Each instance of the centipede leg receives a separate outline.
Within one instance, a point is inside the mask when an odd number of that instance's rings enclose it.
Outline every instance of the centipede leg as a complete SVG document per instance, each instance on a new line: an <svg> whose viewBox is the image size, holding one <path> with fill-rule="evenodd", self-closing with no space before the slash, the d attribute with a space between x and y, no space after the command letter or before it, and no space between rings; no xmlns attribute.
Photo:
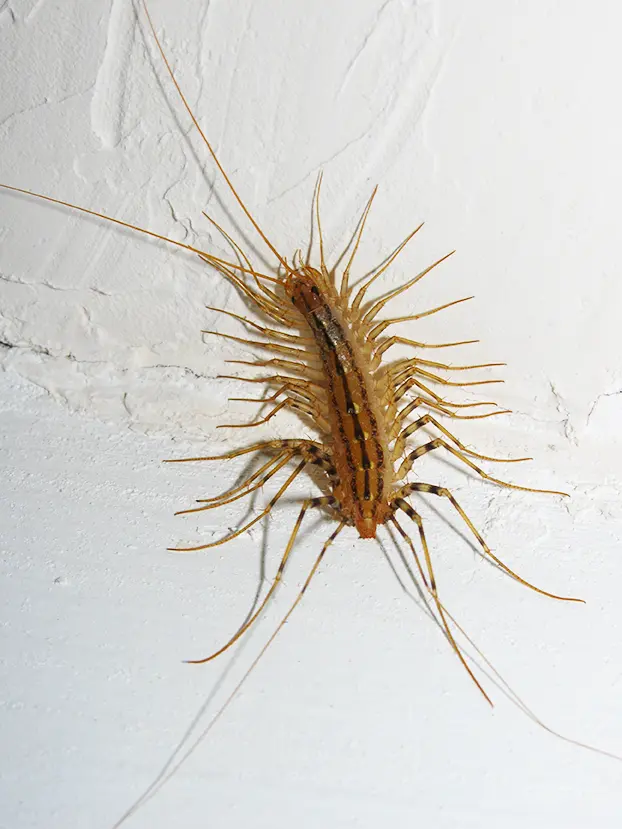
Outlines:
<svg viewBox="0 0 622 829"><path fill-rule="evenodd" d="M230 364L246 365L252 367L262 367L273 366L291 371L295 371L310 379L314 376L321 380L321 373L311 367L306 363L298 361L285 360L280 358L273 358L266 360L249 361L241 360L227 360L226 362Z"/></svg>
<svg viewBox="0 0 622 829"><path fill-rule="evenodd" d="M186 509L176 512L175 515L182 515L200 512L220 507L236 501L250 494L266 484L282 468L291 460L293 456L290 452L282 456L278 456L272 459L257 472L241 485L230 491L212 499L198 500L203 506ZM258 475L270 466L274 467L256 480Z"/></svg>
<svg viewBox="0 0 622 829"><path fill-rule="evenodd" d="M487 461L511 463L531 460L531 458L518 458L506 459L494 458L476 452L467 448L447 429L435 419L432 415L426 414L419 418L400 433L394 446L393 452L394 460L400 457L404 449L406 439L420 429L428 425L432 425L440 431L457 445L462 452Z"/></svg>
<svg viewBox="0 0 622 829"><path fill-rule="evenodd" d="M585 603L582 599L571 597L565 597L542 590L521 577L507 566L503 561L494 555L480 534L450 491L443 487L421 482L413 482L402 487L394 496L394 502L398 498L406 498L410 493L418 492L431 494L448 499L467 526L484 551L485 555L505 572L520 583L538 593L559 600Z"/></svg>
<svg viewBox="0 0 622 829"><path fill-rule="evenodd" d="M304 356L306 352L301 349L276 343L257 341L207 329L203 329L201 333L220 337L244 344L259 348L263 348L285 354L297 356L302 355Z"/></svg>
<svg viewBox="0 0 622 829"><path fill-rule="evenodd" d="M445 408L449 406L453 408L467 408L479 405L489 405L496 406L497 404L491 400L484 403L456 403L447 401L419 380L411 376L397 384L392 393L393 402L397 403L411 388L415 387L426 395L434 400L437 405L431 406L438 411L456 419L481 419L497 415L510 413L509 409L500 409L480 415L459 415ZM403 412L399 416L405 416Z"/></svg>
<svg viewBox="0 0 622 829"><path fill-rule="evenodd" d="M368 339L375 340L391 325L402 322L407 322L421 319L430 316L448 308L474 298L473 295L446 303L418 314L392 318L383 320L375 324L368 334ZM479 342L477 339L471 342Z"/></svg>
<svg viewBox="0 0 622 829"><path fill-rule="evenodd" d="M420 368L413 369L413 374L424 377L433 382L448 386L457 387L465 387L502 383L505 381L501 379L494 379L465 382L459 382L451 381L426 371Z"/></svg>
<svg viewBox="0 0 622 829"><path fill-rule="evenodd" d="M566 495L568 494L558 491L530 488L506 482L489 475L474 463L461 452L453 447L441 438L437 438L423 445L418 447L407 455L400 467L397 473L397 478L400 479L405 477L411 469L416 460L429 452L439 448L445 449L472 469L485 479L491 482L507 488L524 491L549 494Z"/></svg>
<svg viewBox="0 0 622 829"><path fill-rule="evenodd" d="M217 428L251 428L265 424L280 411L284 408L292 409L308 416L315 420L322 426L327 425L317 407L288 396L282 400L264 417L250 423L236 424L220 424Z"/></svg>
<svg viewBox="0 0 622 829"><path fill-rule="evenodd" d="M276 401L280 395L286 392L293 392L304 398L310 404L315 403L315 398L309 391L304 388L303 384L296 384L292 381L284 384L271 395L263 398L229 398L230 401L264 403Z"/></svg>
<svg viewBox="0 0 622 829"><path fill-rule="evenodd" d="M397 413L395 422L390 432L390 440L392 441L398 438L404 422L409 415L418 408L425 406L434 410L442 414L460 419L457 415L434 401L418 395L414 400ZM475 407L485 405L496 405L489 401L465 404L470 407ZM495 414L495 412L474 416L475 419L489 416L491 414ZM391 398L387 402L393 402Z"/></svg>
<svg viewBox="0 0 622 829"><path fill-rule="evenodd" d="M290 459L294 456L293 452L284 451L279 453L274 457L272 457L258 469L246 478L243 482L229 490L214 497L202 499L197 499L197 503L214 503L230 497L252 485L256 480L266 474L271 467L280 462L283 457Z"/></svg>
<svg viewBox="0 0 622 829"><path fill-rule="evenodd" d="M433 349L451 347L468 344L472 344L478 342L477 340L460 341L436 344L432 344L416 341L399 336L393 335L378 345L374 351L374 358L382 355L395 344L402 344L412 346L418 348L429 348Z"/></svg>
<svg viewBox="0 0 622 829"><path fill-rule="evenodd" d="M370 210L378 189L376 185L365 207L354 234L354 244L347 264L343 271L339 290L341 298L345 300L349 294L349 279L350 271L358 250ZM341 254L345 256L347 249Z"/></svg>
<svg viewBox="0 0 622 829"><path fill-rule="evenodd" d="M243 626L242 625L226 644L207 657L196 660L186 660L192 664L201 664L211 661L226 651L248 630L261 614L275 592L281 580L288 559L290 555L306 512L312 508L323 506L336 506L338 501L332 496L324 496L306 500L303 504L288 541L285 551L279 564L275 578L266 595L257 609Z"/></svg>
<svg viewBox="0 0 622 829"><path fill-rule="evenodd" d="M394 289L373 304L370 309L363 314L361 321L365 324L370 324L386 304L392 299L398 296L408 290L445 260L452 256L455 251L451 251L402 285ZM397 249L377 273L360 289L364 292L371 284L376 277L391 264L407 243L418 231L422 225L416 228ZM353 308L358 307L356 304L357 296L353 302Z"/></svg>
<svg viewBox="0 0 622 829"><path fill-rule="evenodd" d="M273 439L275 440L264 441L245 447L228 452L220 455L173 459L166 459L164 463L181 463L205 461L233 459L240 456L254 452L266 452L272 450L277 450L292 449L294 454L300 454L311 447L315 447L314 451L318 451L322 448L320 444L315 441L295 439Z"/></svg>
<svg viewBox="0 0 622 829"><path fill-rule="evenodd" d="M392 518L392 522L411 550L424 583L433 599L446 636L452 648L474 683L487 701L492 707L492 702L466 661L452 633L443 608L438 595L437 584L421 517L403 498L398 498L391 503L393 508L402 510L417 526L424 555L429 581L425 578L421 564L412 540L403 529L395 517Z"/></svg>
<svg viewBox="0 0 622 829"><path fill-rule="evenodd" d="M239 321L245 325L253 328L269 338L278 338L290 342L304 342L309 343L314 341L313 338L303 336L296 334L291 334L262 326L236 313L223 309L211 306L206 306L207 309L221 313Z"/></svg>
<svg viewBox="0 0 622 829"><path fill-rule="evenodd" d="M239 536L267 515L287 489L304 468L307 463L307 459L300 462L265 508L254 518L242 527L224 538L212 543L192 547L182 548L167 548L171 551L180 552L192 552L219 546Z"/></svg>
<svg viewBox="0 0 622 829"><path fill-rule="evenodd" d="M321 383L309 378L298 378L286 375L278 374L265 376L257 377L250 377L230 375L218 375L216 379L227 379L236 380L240 382L259 384L271 384L293 382L305 385L310 388L314 387L322 390L324 387Z"/></svg>

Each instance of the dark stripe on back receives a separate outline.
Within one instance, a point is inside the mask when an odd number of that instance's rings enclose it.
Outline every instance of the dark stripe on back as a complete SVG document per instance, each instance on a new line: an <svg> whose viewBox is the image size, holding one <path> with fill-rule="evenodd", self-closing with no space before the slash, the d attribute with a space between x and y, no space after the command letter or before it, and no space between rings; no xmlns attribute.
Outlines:
<svg viewBox="0 0 622 829"><path fill-rule="evenodd" d="M381 470L384 463L384 454L377 437L377 422L370 408L367 390L360 370L355 360L351 346L344 333L342 326L338 323L327 304L323 302L319 309L311 309L302 295L307 318L312 318L314 328L322 335L326 351L333 357L335 374L341 379L347 414L352 418L355 439L361 450L361 466L364 472L364 500L371 500L371 486L370 475L371 463L367 449L367 440L373 439L378 459L376 470L379 497L383 484L383 476ZM356 380L358 389L362 398L372 431L370 437L366 438L353 402L352 395L342 363L336 350L341 346L347 350ZM345 428L341 408L338 404L333 388L330 392L331 399L338 422L339 431L346 454L348 465L351 471L351 486L354 496L358 498L356 475L359 466L354 462ZM328 319L330 326L330 332L322 316ZM330 335L335 329L338 333L337 337Z"/></svg>

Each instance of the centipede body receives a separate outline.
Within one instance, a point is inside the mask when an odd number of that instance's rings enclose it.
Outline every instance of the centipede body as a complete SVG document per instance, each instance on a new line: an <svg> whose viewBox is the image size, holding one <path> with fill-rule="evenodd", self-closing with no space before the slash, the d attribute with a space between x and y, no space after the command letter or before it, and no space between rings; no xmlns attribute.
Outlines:
<svg viewBox="0 0 622 829"><path fill-rule="evenodd" d="M364 504L365 500L365 460L363 450L367 451L368 459L376 463L377 470L378 452L378 448L382 449L383 455L387 456L387 443L389 444L388 448L389 452L395 449L395 444L399 441L400 450L402 453L406 450L404 445L407 439L409 442L409 450L413 452L418 444L410 442L410 438L417 437L416 432L412 432L404 438L403 432L412 426L417 421L414 417L410 420L406 420L404 427L400 433L394 435L390 438L385 435L381 441L379 440L373 445L355 440L356 434L356 425L354 419L346 420L347 427L351 430L348 441L348 446L359 450L360 454L358 458L351 460L357 472L358 478L350 488L349 495L342 492L339 493L338 499L342 509L345 509L344 504L348 504L348 497L351 502L359 505ZM282 374L279 380L281 386L276 386L270 389L269 394L273 394L282 386L289 385L284 393L289 395L293 402L295 398L296 405L303 416L311 411L311 416L318 414L321 416L326 414L330 415L334 409L326 407L326 411L318 411L312 407L319 405L320 410L322 408L321 404L322 400L318 405L318 395L308 394L308 378L303 379L302 384ZM317 464L326 474L328 478L340 482L348 476L343 472L350 471L351 468L347 460L343 462L343 468L340 474L336 474L338 464L333 462L333 458L327 454L322 450L320 458L312 458L313 452L306 458L309 463L317 462ZM335 292L337 296L331 295L331 290L335 290L335 287L330 287L323 286L322 297L322 304L329 307L331 316L336 318L339 313L343 314L347 309L343 307L345 303L339 303L339 292L338 287ZM384 369L378 368L377 377L375 378L374 385L375 394L374 397L376 404L383 400L383 396L386 392L386 385L381 377ZM368 484L371 495L382 493L383 496L387 495L389 491L387 482L390 476L383 479L382 487L379 486L378 479L373 479L368 476ZM255 336L255 334L249 335L233 328L226 328L217 320L216 322L210 321L210 327L216 328L221 335L225 330L230 331L233 335L248 338L248 336ZM438 422L445 423L442 419L443 412L442 411L443 403L431 398L437 405L432 411L432 417L436 417ZM347 414L353 414L348 412L348 402L346 398L347 392L345 386L341 387L342 396L338 407ZM241 446L247 445L245 439L251 433L238 432L234 434L235 439L235 443ZM354 391L352 403L360 406L360 402L356 397L363 398L362 385L356 385ZM333 340L334 351L327 350L326 355L329 359L334 359L334 354L338 351L337 347L339 343L339 337L334 337ZM312 348L315 347L316 356L321 363L322 359L321 346L318 345L314 346L305 346L307 353L311 352ZM413 337L418 337L416 322L408 327L408 336ZM425 367L420 361L417 365L422 371L427 371L430 373L438 373L439 370L432 367ZM324 444L330 439L326 436L331 433L331 429L321 430L322 442ZM301 334L313 337L316 343L318 342L310 325L308 332L301 328ZM404 365L401 370L403 372L402 377L403 382L406 382L408 378L409 367ZM348 327L350 321L344 322L343 321L341 338L348 339L343 333ZM348 524L356 525L355 518L352 514L348 516ZM276 455L277 460L274 467L283 462L286 457ZM407 398L409 404L415 401L412 395L412 386L409 390L410 394ZM275 429L278 422L278 412L277 415L270 421ZM442 445L438 445L434 448L441 452L447 451ZM200 520L201 516L199 515L197 521L197 525L200 536L201 524ZM268 327L271 324L265 320L259 320L264 327ZM352 526L354 528L347 530L356 535L360 534L356 531L356 526ZM286 463L277 471L282 475L286 467ZM382 417L386 417L386 415L375 415L376 422ZM239 356L243 359L248 359L248 355L241 353ZM368 363L368 368L371 361L371 354L367 355ZM297 343L291 342L289 347L298 347ZM256 485L261 478L256 478L252 485ZM245 391L237 391L233 393L243 395ZM494 420L490 420L490 428L493 429ZM328 536L331 530L327 528L324 534ZM368 325L367 334L371 333L372 328ZM339 391L339 386L334 382L335 390ZM262 462L268 463L270 458L266 457ZM459 435L461 431L458 429L452 430ZM397 474L397 470L394 466L392 474ZM357 352L357 356L360 360L360 347ZM477 523L477 516L472 516L473 520ZM290 519L288 514L288 519L293 523L295 516ZM296 466L290 466L286 468L293 470ZM307 539L303 542L308 546L309 540ZM454 262L451 267L458 267L458 265ZM470 292L470 288L468 285L465 292ZM400 307L396 313L403 313ZM447 501L447 508L450 509L451 505ZM451 364L452 360L446 360L447 364ZM451 302L452 295L446 298ZM321 274L321 270L318 266L317 272ZM298 463L298 455L296 459L293 463ZM381 356L388 356L385 351ZM244 369L240 369L240 374L243 374ZM206 475L211 475L212 471L210 470ZM375 455L375 458L370 458L369 455ZM416 541L417 532L415 528L415 539ZM403 406L407 405L405 401L401 405ZM267 467L269 472L273 467ZM199 537L197 543L203 540ZM465 314L467 306L464 306ZM245 345L241 350L245 351ZM256 359L264 359L263 354L262 357ZM335 365L335 373L337 373L337 369ZM448 399L456 399L448 396ZM282 397L276 399L282 401ZM249 421L253 419L252 415L249 419ZM440 439L434 436L434 440ZM378 498L378 504L382 499ZM410 369L415 367L411 364ZM331 517L335 518L334 512ZM318 264L316 259L314 265ZM359 271L357 278L361 275ZM415 359L408 356L408 359ZM368 372L368 374L373 374L373 372ZM433 423L431 428L435 428ZM381 488L386 486L386 490ZM467 508L469 504L464 504ZM436 550L432 552L436 555ZM477 333L478 332L474 332L474 337ZM367 381L369 379L366 373ZM287 475L291 473L288 470ZM329 510L332 509L329 504ZM414 407L411 412L415 411ZM309 194L309 202L310 200L310 192ZM450 326L448 323L448 331ZM287 346L283 340L283 344ZM426 425L430 425L429 421ZM271 483L275 481L275 477ZM310 601L314 601L311 597ZM369 416L369 411L366 415ZM223 476L226 473L222 472Z"/></svg>

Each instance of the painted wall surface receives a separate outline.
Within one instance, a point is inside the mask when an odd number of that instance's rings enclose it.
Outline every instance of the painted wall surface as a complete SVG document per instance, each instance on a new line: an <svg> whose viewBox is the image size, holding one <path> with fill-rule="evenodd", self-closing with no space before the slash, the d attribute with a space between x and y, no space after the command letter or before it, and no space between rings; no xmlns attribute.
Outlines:
<svg viewBox="0 0 622 829"><path fill-rule="evenodd" d="M448 504L420 501L444 603L514 689L547 725L563 734L622 755L622 500L622 350L619 234L622 179L620 4L609 2L389 0L151 2L151 11L182 88L238 188L275 244L288 255L308 244L313 184L324 170L322 220L331 258L342 250L375 183L381 185L358 258L359 276L381 260L423 219L427 224L383 280L393 287L455 247L458 252L395 305L405 315L473 294L476 299L398 331L406 337L431 341L481 339L448 355L449 362L506 361L505 384L464 393L465 400L495 399L513 415L459 424L454 431L465 444L497 457L534 456L529 464L486 466L494 474L528 486L567 490L571 498L515 492L485 482L451 459L429 454L416 470L422 480L450 486L494 552L544 590L585 598L585 606L552 601L526 589L485 562ZM227 398L244 396L249 387L215 377L238 372L227 359L252 359L246 347L199 333L206 328L241 335L240 326L204 306L246 312L235 290L190 254L81 214L0 191L0 341L2 590L2 784L0 826L8 829L110 827L170 762L180 741L191 747L287 611L332 525L314 517L300 538L276 600L237 651L203 667L181 662L206 655L233 634L273 577L302 498L318 490L310 478L300 478L268 523L220 548L182 556L165 547L217 540L268 501L275 489L269 484L250 507L239 502L203 515L174 518L173 511L225 490L243 470L243 463L164 466L160 459L225 451L252 438L310 435L293 416L278 418L251 434L216 427L252 417L253 407ZM621 825L622 765L553 737L522 714L489 679L481 678L497 705L491 711L424 610L395 546L384 531L376 545L347 530L332 547L309 593L231 707L175 774L125 825L138 829L376 827L599 829ZM68 200L193 246L231 255L201 210L222 224L266 268L271 261L208 157L162 66L143 17L129 1L5 0L0 5L0 181Z"/></svg>

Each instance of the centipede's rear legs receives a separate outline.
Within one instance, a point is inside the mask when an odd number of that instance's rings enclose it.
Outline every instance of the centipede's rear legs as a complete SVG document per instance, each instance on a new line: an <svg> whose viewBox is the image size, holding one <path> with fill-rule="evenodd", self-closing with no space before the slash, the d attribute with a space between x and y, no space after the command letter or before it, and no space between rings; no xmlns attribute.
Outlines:
<svg viewBox="0 0 622 829"><path fill-rule="evenodd" d="M459 646L454 637L446 617L444 608L439 598L436 579L421 517L402 497L395 497L390 506L394 513L398 510L403 511L417 526L426 566L427 576L412 540L393 515L390 520L409 547L416 563L419 574L426 589L432 597L438 613L443 630L451 646L465 669L486 700L492 705L492 702L466 661Z"/></svg>
<svg viewBox="0 0 622 829"><path fill-rule="evenodd" d="M584 602L582 599L560 596L541 589L524 579L506 565L502 560L495 556L454 496L447 488L421 482L414 482L404 486L393 495L391 504L404 511L404 504L408 505L404 499L414 492L426 493L445 498L449 501L465 523L482 548L486 557L492 561L507 574L525 586L540 594L563 601Z"/></svg>
<svg viewBox="0 0 622 829"><path fill-rule="evenodd" d="M332 496L323 496L305 500L292 530L284 553L280 562L273 582L264 598L257 609L251 616L223 646L207 657L196 660L187 660L193 664L201 664L213 660L231 647L253 624L262 613L278 587L305 515L309 509L320 507L329 507L338 508L337 499ZM324 546L321 556L346 522L341 521L339 526ZM301 592L300 597L304 591L310 579L308 579Z"/></svg>

